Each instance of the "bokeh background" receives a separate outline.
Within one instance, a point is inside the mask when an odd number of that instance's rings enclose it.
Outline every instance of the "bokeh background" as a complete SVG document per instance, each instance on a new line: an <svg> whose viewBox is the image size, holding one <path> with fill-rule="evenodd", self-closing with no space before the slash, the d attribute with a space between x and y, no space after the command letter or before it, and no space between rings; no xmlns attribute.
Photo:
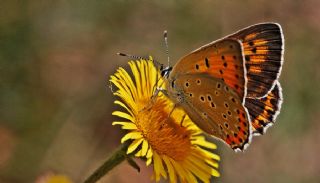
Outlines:
<svg viewBox="0 0 320 183"><path fill-rule="evenodd" d="M169 53L173 64L182 56L200 46L252 24L269 21L277 22L282 25L285 37L285 60L280 80L283 87L284 101L281 113L274 127L270 128L264 136L255 138L245 153L235 153L226 146L217 141L219 148L218 152L221 156L220 177L213 182L235 182L242 183L251 182L312 183L320 182L320 120L320 50L320 1L258 0L234 1L217 0L191 1L166 1L156 0L132 1L120 0L98 1L75 0L67 1L39 1L0 0L0 183L15 183L34 182L40 176L52 172L66 175L75 182L81 182L119 145L122 132L118 127L112 127L111 122L115 119L110 115L116 108L113 104L114 97L108 86L109 76L120 66L127 67L127 59L116 55L118 51L144 56L151 55L160 62L166 63L165 49L162 35L164 30L169 31ZM136 182L150 182L151 168L146 168L143 162L138 161L142 169L140 174L125 163L117 167L101 181L121 183Z"/></svg>

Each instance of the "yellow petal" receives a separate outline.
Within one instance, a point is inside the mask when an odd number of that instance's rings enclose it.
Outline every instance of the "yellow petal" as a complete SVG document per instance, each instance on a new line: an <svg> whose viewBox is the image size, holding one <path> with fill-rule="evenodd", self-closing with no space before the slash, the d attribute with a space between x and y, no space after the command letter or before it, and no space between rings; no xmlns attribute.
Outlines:
<svg viewBox="0 0 320 183"><path fill-rule="evenodd" d="M163 159L166 165L169 175L169 179L171 183L176 183L177 181L176 175L173 167L168 157L164 156L163 155Z"/></svg>
<svg viewBox="0 0 320 183"><path fill-rule="evenodd" d="M148 69L150 73L149 74L150 82L151 86L154 86L156 83L157 82L162 80L162 78L161 78L158 70L157 69L159 68L155 68L155 67L152 60L148 62L148 67L149 67Z"/></svg>
<svg viewBox="0 0 320 183"><path fill-rule="evenodd" d="M129 62L129 64L131 68L132 72L134 76L136 85L137 93L138 98L141 98L141 93L142 93L141 89L140 74L136 64L134 63L136 62Z"/></svg>
<svg viewBox="0 0 320 183"><path fill-rule="evenodd" d="M137 97L136 88L129 74L122 68L120 68L119 71L123 76L123 78L126 82L129 87L130 88L134 98L136 99Z"/></svg>
<svg viewBox="0 0 320 183"><path fill-rule="evenodd" d="M152 162L152 158L147 158L146 165L149 166Z"/></svg>
<svg viewBox="0 0 320 183"><path fill-rule="evenodd" d="M220 159L221 158L217 155L204 149L198 147L197 149L198 149L203 153L209 157L211 158L219 161Z"/></svg>
<svg viewBox="0 0 320 183"><path fill-rule="evenodd" d="M211 166L217 168L219 167L219 164L215 161L211 159L207 159L206 162L207 163Z"/></svg>
<svg viewBox="0 0 320 183"><path fill-rule="evenodd" d="M132 142L129 146L127 150L127 154L129 154L136 150L139 145L140 145L143 140L143 138L139 138L141 139L137 139Z"/></svg>
<svg viewBox="0 0 320 183"><path fill-rule="evenodd" d="M137 157L142 157L142 151L140 150L134 155Z"/></svg>
<svg viewBox="0 0 320 183"><path fill-rule="evenodd" d="M136 104L132 97L130 96L129 96L123 93L126 93L120 90L118 90L118 91L114 93L114 95L120 97L121 100L125 101L126 105L134 112L136 111L135 108Z"/></svg>
<svg viewBox="0 0 320 183"><path fill-rule="evenodd" d="M184 165L185 165L184 167L188 168L192 173L193 171L193 174L197 175L198 178L204 182L207 183L210 177L210 174L205 173L207 172L201 171L204 169L198 169L200 168L194 165L195 164L188 162L190 161L184 161Z"/></svg>
<svg viewBox="0 0 320 183"><path fill-rule="evenodd" d="M138 139L142 138L142 136L141 132L134 131L132 132L127 133L121 140L121 143L123 143L128 140L131 139Z"/></svg>
<svg viewBox="0 0 320 183"><path fill-rule="evenodd" d="M127 110L127 112L131 113L129 114L133 116L133 114L131 110L132 109L130 109L122 102L118 100L114 101L114 103L119 105Z"/></svg>
<svg viewBox="0 0 320 183"><path fill-rule="evenodd" d="M186 177L188 177L188 175L184 169L180 164L180 163L177 162L173 160L169 160L171 161L171 163L175 169L177 173L177 174L179 177L181 181L179 182L186 182Z"/></svg>
<svg viewBox="0 0 320 183"><path fill-rule="evenodd" d="M194 156L191 156L189 159L190 162L194 164L194 165L198 167L198 169L203 171L204 172L210 173L211 168L212 169L209 165L205 163L206 162L202 160L204 159L200 159Z"/></svg>
<svg viewBox="0 0 320 183"><path fill-rule="evenodd" d="M131 130L136 130L137 128L137 127L134 123L130 122L122 122L116 121L111 124L113 125L122 125L122 129Z"/></svg>
<svg viewBox="0 0 320 183"><path fill-rule="evenodd" d="M211 175L216 177L220 177L220 173L215 169L211 169Z"/></svg>
<svg viewBox="0 0 320 183"><path fill-rule="evenodd" d="M123 85L123 80L122 82L119 78L115 77L118 76L118 73L116 73L115 76L111 76L111 79L109 81L113 83L118 89L119 90L125 92L124 94L126 95L130 95L132 94L127 91L129 91L126 85Z"/></svg>
<svg viewBox="0 0 320 183"><path fill-rule="evenodd" d="M193 173L189 171L187 172L188 174L188 182L192 182L196 183L200 182L195 178L194 174L191 174ZM198 175L197 174L197 176L198 176Z"/></svg>
<svg viewBox="0 0 320 183"><path fill-rule="evenodd" d="M189 159L190 163L194 164L199 170L203 170L202 171L207 173L213 176L217 176L216 177L220 176L219 172L211 167L212 162L209 162L213 160L212 159L208 159L204 161L194 156L191 156ZM194 154L196 153L191 153ZM216 164L215 166L217 166Z"/></svg>
<svg viewBox="0 0 320 183"><path fill-rule="evenodd" d="M143 97L151 96L148 91L148 87L149 88L147 84L145 79L141 79L141 91L143 91L142 94ZM140 72L141 78L147 78L145 72L145 62L139 62L137 63L139 68L140 68Z"/></svg>
<svg viewBox="0 0 320 183"><path fill-rule="evenodd" d="M203 136L197 136L199 137L192 141L193 144L195 144L211 149L216 149L217 147L215 144L207 141L205 139Z"/></svg>
<svg viewBox="0 0 320 183"><path fill-rule="evenodd" d="M153 151L151 147L150 147L146 155L146 158L152 158L153 154Z"/></svg>
<svg viewBox="0 0 320 183"><path fill-rule="evenodd" d="M162 175L166 180L167 176L167 175L163 166L162 160L161 159L159 155L158 155L155 151L153 155L154 159L154 168L156 181L159 181L160 179L160 175Z"/></svg>
<svg viewBox="0 0 320 183"><path fill-rule="evenodd" d="M111 114L122 118L124 118L129 120L133 122L134 122L134 120L132 116L126 113L119 111L115 111Z"/></svg>
<svg viewBox="0 0 320 183"><path fill-rule="evenodd" d="M149 146L147 141L145 139L142 144L142 152L141 152L143 157L144 156L147 154L148 148Z"/></svg>

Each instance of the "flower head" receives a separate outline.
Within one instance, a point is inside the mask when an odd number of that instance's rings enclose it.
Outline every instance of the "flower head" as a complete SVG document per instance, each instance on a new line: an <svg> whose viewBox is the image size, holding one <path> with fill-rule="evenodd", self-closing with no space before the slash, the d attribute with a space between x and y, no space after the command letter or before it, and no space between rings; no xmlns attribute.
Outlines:
<svg viewBox="0 0 320 183"><path fill-rule="evenodd" d="M72 181L66 176L62 174L56 174L52 172L47 172L43 174L39 177L37 179L35 182L38 183L72 183Z"/></svg>
<svg viewBox="0 0 320 183"><path fill-rule="evenodd" d="M136 157L142 157L146 158L146 164L149 165L153 162L154 178L158 182L162 176L165 179L169 178L170 182L197 182L198 179L204 182L209 182L212 176L219 177L218 166L219 156L210 151L216 149L216 145L206 140L199 128L195 126L182 109L178 108L164 95L161 92L157 95L154 94L157 87L165 88L163 80L154 65L151 56L149 60L130 61L129 64L131 68L134 80L123 68L119 68L110 80L118 89L113 95L120 97L121 101L117 100L114 102L126 110L126 112L116 111L112 114L125 119L124 121L115 121L112 125L121 125L122 129L127 130L127 134L121 139L122 143L128 140L132 141L127 150L127 155L134 152Z"/></svg>

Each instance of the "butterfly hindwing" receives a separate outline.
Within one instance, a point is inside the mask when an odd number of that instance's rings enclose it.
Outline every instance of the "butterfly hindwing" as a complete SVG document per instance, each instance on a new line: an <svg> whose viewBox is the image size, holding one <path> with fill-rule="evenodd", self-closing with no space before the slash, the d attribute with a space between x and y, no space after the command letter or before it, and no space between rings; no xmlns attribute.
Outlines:
<svg viewBox="0 0 320 183"><path fill-rule="evenodd" d="M271 126L275 121L277 116L280 111L282 103L282 92L281 87L279 82L276 82L275 86L274 87L271 92L269 92L267 96L259 99L247 98L245 102L245 106L248 110L251 119L251 123L254 129L253 133L256 134L263 134L269 126Z"/></svg>
<svg viewBox="0 0 320 183"><path fill-rule="evenodd" d="M179 60L179 61L175 66L170 74L172 78L178 77L178 75L187 74L195 74L199 73L206 74L210 75L212 77L217 78L221 80L227 85L238 93L241 99L243 99L245 95L245 72L243 60L243 50L240 42L236 40L232 39L224 39L214 42L210 43L196 50Z"/></svg>
<svg viewBox="0 0 320 183"><path fill-rule="evenodd" d="M218 78L214 78L209 75L204 73L205 74L185 74L177 77L175 83L175 89L179 92L182 99L179 104L186 112L191 120L200 128L207 133L212 135L220 139L229 145L234 149L244 149L245 145L249 143L251 134L248 113L242 104L241 99L238 94L222 81Z"/></svg>
<svg viewBox="0 0 320 183"><path fill-rule="evenodd" d="M251 26L239 31L227 37L232 38L240 40L243 44L244 54L248 80L247 85L247 97L260 98L266 96L273 87L280 74L283 62L284 42L281 26L275 23L264 23Z"/></svg>

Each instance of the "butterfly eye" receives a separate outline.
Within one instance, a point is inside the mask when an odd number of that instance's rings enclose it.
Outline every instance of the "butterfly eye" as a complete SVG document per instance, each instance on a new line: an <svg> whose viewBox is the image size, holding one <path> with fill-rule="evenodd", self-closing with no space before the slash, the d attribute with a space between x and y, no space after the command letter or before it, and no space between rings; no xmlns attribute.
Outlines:
<svg viewBox="0 0 320 183"><path fill-rule="evenodd" d="M166 71L164 70L161 71L161 75L163 78L166 73Z"/></svg>
<svg viewBox="0 0 320 183"><path fill-rule="evenodd" d="M161 67L164 69L161 69L161 75L162 77L166 77L169 76L170 72L172 71L172 67L167 67L165 68Z"/></svg>

